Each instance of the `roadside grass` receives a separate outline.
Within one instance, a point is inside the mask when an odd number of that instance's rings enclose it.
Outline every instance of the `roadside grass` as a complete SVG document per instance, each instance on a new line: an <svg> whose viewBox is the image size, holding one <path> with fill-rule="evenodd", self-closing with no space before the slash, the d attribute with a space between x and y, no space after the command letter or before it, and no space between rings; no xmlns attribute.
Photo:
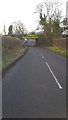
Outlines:
<svg viewBox="0 0 68 120"><path fill-rule="evenodd" d="M25 49L23 45L23 42L19 39L13 37L7 36L8 37L4 36L2 38L2 70L3 70L8 66L14 61L20 57L20 56L24 54Z"/></svg>
<svg viewBox="0 0 68 120"><path fill-rule="evenodd" d="M48 50L53 52L64 57L68 58L68 50L59 48L57 47L52 46L54 47L47 47L43 45L41 46L39 47L41 47Z"/></svg>
<svg viewBox="0 0 68 120"><path fill-rule="evenodd" d="M68 50L57 48L59 47L47 47L45 48L55 53L64 57L68 57Z"/></svg>
<svg viewBox="0 0 68 120"><path fill-rule="evenodd" d="M25 49L23 48L18 48L16 51L12 52L13 51L8 51L6 55L2 57L2 69L4 69L14 61L22 55L24 54Z"/></svg>

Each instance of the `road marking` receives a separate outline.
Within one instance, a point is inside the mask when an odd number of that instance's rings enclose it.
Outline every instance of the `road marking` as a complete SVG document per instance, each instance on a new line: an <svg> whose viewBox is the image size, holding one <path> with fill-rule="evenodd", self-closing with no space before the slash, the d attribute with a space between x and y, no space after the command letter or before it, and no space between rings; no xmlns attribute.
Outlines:
<svg viewBox="0 0 68 120"><path fill-rule="evenodd" d="M51 73L55 80L59 88L59 89L63 89L59 82L58 81L56 77L50 67L48 63L46 61L46 64Z"/></svg>
<svg viewBox="0 0 68 120"><path fill-rule="evenodd" d="M41 56L44 60L44 57L41 53Z"/></svg>

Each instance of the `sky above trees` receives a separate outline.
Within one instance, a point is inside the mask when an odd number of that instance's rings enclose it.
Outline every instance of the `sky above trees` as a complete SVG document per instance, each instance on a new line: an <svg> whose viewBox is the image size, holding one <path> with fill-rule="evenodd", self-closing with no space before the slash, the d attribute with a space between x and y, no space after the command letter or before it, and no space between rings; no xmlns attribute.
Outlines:
<svg viewBox="0 0 68 120"><path fill-rule="evenodd" d="M0 33L3 32L4 26L5 25L7 31L9 26L9 25L13 23L12 22L16 21L20 21L19 20L24 24L26 29L30 32L30 31L35 30L38 24L38 18L39 20L38 14L36 14L34 13L37 5L40 3L44 2L42 1L48 1L46 0L0 0ZM62 2L62 7L61 5L62 12L62 16L65 17L66 13L66 1L68 0L59 0L59 2Z"/></svg>

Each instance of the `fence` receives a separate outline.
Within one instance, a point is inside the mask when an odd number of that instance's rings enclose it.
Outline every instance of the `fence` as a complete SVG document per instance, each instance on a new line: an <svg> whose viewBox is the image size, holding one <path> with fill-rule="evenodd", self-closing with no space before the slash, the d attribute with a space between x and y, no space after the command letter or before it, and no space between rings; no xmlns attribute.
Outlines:
<svg viewBox="0 0 68 120"><path fill-rule="evenodd" d="M58 48L64 49L68 49L68 39L64 38L55 38L57 39L53 39L53 46L60 47Z"/></svg>

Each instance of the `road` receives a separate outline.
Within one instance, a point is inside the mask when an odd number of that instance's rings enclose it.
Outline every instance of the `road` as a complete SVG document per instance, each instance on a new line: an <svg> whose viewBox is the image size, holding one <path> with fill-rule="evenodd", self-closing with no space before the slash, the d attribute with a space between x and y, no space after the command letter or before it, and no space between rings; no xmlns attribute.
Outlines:
<svg viewBox="0 0 68 120"><path fill-rule="evenodd" d="M32 39L28 39L27 43L26 41L26 46L31 46L33 42L33 40Z"/></svg>
<svg viewBox="0 0 68 120"><path fill-rule="evenodd" d="M33 39L28 39L26 43L25 42L25 46L33 46L35 44L35 40Z"/></svg>
<svg viewBox="0 0 68 120"><path fill-rule="evenodd" d="M65 58L48 51L49 50L43 50L42 48L36 47L29 47L27 52L24 57L21 58L7 73L3 79L2 86L2 117L7 118L65 118L66 116L66 60Z"/></svg>

